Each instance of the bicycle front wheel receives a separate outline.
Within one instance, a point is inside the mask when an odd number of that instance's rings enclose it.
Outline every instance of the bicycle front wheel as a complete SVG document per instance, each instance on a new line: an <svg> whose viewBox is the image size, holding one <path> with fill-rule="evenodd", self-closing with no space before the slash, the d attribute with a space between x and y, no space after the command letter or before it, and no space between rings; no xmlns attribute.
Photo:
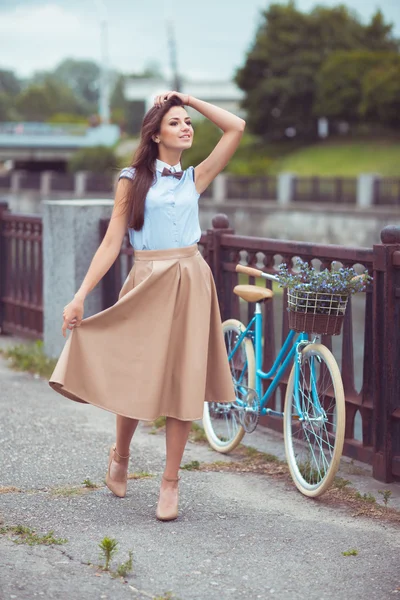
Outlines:
<svg viewBox="0 0 400 600"><path fill-rule="evenodd" d="M343 448L345 428L345 400L342 380L338 366L331 352L322 344L310 344L302 350L299 363L294 365L291 372L286 392L284 414L284 436L286 456L291 475L297 488L306 496L315 497L324 493L332 482L338 469Z"/></svg>
<svg viewBox="0 0 400 600"><path fill-rule="evenodd" d="M221 453L227 453L233 450L240 442L245 434L245 429L240 425L239 415L240 407L234 403L212 403L204 402L203 425L210 446L215 450ZM236 392L240 395L239 388L255 388L255 358L253 345L251 339L245 337L229 362L233 382ZM229 319L222 324L223 333L228 357L236 346L237 341L245 327L239 320Z"/></svg>

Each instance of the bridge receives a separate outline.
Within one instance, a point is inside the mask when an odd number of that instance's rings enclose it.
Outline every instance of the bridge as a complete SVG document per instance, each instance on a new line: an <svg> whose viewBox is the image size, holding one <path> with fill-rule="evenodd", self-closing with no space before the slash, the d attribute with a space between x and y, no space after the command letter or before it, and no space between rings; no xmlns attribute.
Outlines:
<svg viewBox="0 0 400 600"><path fill-rule="evenodd" d="M20 169L41 170L55 168L62 168L69 159L77 150L101 145L111 147L117 142L120 136L120 131L118 125L104 125L92 126L69 124L55 124L28 122L2 122L0 126L0 161L12 161L15 167Z"/></svg>

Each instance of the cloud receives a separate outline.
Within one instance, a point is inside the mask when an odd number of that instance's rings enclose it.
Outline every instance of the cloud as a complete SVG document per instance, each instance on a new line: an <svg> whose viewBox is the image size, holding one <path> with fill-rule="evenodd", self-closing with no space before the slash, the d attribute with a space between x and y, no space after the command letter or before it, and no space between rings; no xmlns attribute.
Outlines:
<svg viewBox="0 0 400 600"><path fill-rule="evenodd" d="M0 22L0 38L2 42L1 62L3 68L18 65L17 70L20 75L26 76L34 70L51 69L66 57L92 57L97 54L92 49L97 48L100 55L100 42L99 25L96 19L91 22L83 20L79 15L56 4L49 3L36 6L16 6L11 10L2 12Z"/></svg>

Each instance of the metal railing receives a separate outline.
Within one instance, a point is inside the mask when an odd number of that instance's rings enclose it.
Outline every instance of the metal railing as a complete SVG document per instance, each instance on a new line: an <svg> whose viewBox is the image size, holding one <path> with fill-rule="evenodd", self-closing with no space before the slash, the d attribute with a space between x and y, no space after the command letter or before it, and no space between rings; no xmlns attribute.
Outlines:
<svg viewBox="0 0 400 600"><path fill-rule="evenodd" d="M42 220L41 216L14 214L8 212L6 204L0 202L0 333L16 334L30 338L43 338L43 272L42 249Z"/></svg>

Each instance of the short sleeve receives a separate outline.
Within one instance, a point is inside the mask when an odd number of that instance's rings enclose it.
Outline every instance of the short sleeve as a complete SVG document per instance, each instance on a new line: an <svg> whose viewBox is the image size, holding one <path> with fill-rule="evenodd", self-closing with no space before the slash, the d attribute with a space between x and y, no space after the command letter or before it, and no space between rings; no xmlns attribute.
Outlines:
<svg viewBox="0 0 400 600"><path fill-rule="evenodd" d="M134 179L135 171L136 170L132 167L126 167L121 170L120 174L118 179L125 178L132 180Z"/></svg>

